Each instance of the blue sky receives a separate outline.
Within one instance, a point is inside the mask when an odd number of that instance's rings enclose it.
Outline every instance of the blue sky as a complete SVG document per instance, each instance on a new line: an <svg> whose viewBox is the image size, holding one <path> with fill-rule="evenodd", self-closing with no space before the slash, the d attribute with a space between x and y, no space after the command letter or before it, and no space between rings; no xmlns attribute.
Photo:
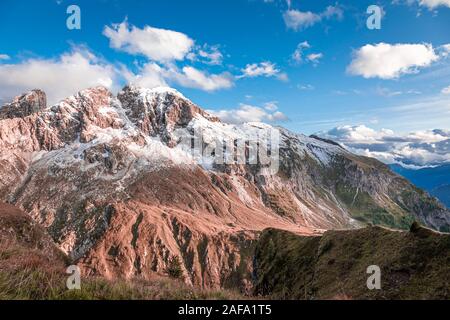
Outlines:
<svg viewBox="0 0 450 320"><path fill-rule="evenodd" d="M82 85L105 84L116 90L128 82L151 85L162 83L176 88L203 108L214 110L232 121L247 120L260 120L278 123L294 131L309 134L341 126L367 126L377 131L386 128L398 133L434 129L450 129L450 45L450 10L450 0L347 1L285 0L170 1L120 1L59 1L49 0L33 1L1 0L0 8L0 100L7 100L27 89L43 87L53 100L63 93L74 93ZM384 13L380 30L368 30L366 8L373 4L379 5ZM81 30L69 30L66 26L66 9L73 3L81 8Z"/></svg>

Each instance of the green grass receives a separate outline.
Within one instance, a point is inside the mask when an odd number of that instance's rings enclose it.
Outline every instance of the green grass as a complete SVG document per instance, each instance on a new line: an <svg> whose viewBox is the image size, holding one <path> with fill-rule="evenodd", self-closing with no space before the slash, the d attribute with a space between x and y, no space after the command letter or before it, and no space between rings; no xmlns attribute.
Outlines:
<svg viewBox="0 0 450 320"><path fill-rule="evenodd" d="M257 246L255 256L255 268L256 280L255 293L277 299L450 299L450 283L448 279L450 260L450 235L437 233L427 229L419 227L410 232L393 231L379 227L369 227L364 229L344 231L328 231L321 237L301 237L288 232L271 229L264 231ZM368 290L366 284L368 276L366 270L369 265L378 265L381 269L382 290Z"/></svg>

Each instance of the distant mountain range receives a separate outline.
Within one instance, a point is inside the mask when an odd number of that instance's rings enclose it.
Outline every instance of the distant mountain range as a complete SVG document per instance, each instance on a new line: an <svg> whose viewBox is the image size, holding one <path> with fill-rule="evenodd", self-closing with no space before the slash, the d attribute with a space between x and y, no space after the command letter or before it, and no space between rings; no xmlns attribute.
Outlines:
<svg viewBox="0 0 450 320"><path fill-rule="evenodd" d="M450 208L450 164L447 164L435 167L426 168L415 170L406 168L398 164L390 165L390 166L393 171L403 176L417 186L424 189L437 198L449 208Z"/></svg>

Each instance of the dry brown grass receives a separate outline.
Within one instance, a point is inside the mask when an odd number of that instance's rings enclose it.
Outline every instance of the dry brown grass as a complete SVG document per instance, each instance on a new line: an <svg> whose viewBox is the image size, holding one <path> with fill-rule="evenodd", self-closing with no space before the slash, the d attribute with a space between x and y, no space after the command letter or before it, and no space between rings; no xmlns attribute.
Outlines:
<svg viewBox="0 0 450 320"><path fill-rule="evenodd" d="M118 280L112 281L101 278L82 278L81 283L81 290L67 290L66 285L67 277L63 261L55 261L50 259L37 250L30 250L19 245L10 243L6 247L3 242L0 246L0 300L112 300L188 300L221 299L239 299L243 297L237 293L221 290L204 290L190 287L182 282L155 275L148 279Z"/></svg>
<svg viewBox="0 0 450 320"><path fill-rule="evenodd" d="M47 300L70 299L107 300L140 299L138 300L159 299L236 299L242 298L238 293L220 290L209 290L195 289L179 281L156 275L146 280L140 279L111 281L101 278L82 278L81 283L81 290L67 290L66 283L68 275L64 272L70 260L60 251L42 228L34 223L28 216L16 208L6 204L0 204L0 300L12 299L17 300Z"/></svg>

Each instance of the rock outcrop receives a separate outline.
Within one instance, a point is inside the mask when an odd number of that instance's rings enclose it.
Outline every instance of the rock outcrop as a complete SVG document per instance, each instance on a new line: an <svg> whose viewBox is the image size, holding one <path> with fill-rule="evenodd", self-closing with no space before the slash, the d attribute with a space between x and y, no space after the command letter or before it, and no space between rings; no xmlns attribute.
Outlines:
<svg viewBox="0 0 450 320"><path fill-rule="evenodd" d="M213 122L218 122L219 119L210 115L187 99L175 90L171 90L166 88L160 88L148 90L131 86L127 86L118 94L118 98L126 112L127 117L132 121L135 126L145 134L154 137L159 136L168 146L173 147L178 143L173 135L174 129L186 127L192 121L195 116L199 116Z"/></svg>
<svg viewBox="0 0 450 320"><path fill-rule="evenodd" d="M41 111L46 108L47 101L46 100L46 95L43 91L39 90L34 90L22 95L15 98L11 103L7 104L0 108L0 119L4 119L21 118L28 116Z"/></svg>

